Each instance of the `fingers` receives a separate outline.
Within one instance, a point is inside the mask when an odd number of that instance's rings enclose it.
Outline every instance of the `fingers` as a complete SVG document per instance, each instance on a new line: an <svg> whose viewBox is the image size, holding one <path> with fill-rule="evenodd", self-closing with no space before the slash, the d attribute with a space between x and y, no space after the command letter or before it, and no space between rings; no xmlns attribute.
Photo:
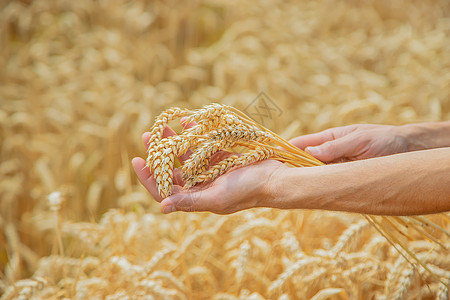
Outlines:
<svg viewBox="0 0 450 300"><path fill-rule="evenodd" d="M166 138L167 137L176 135L176 133L171 127L167 126L165 126L165 127L162 134L162 138Z"/></svg>
<svg viewBox="0 0 450 300"><path fill-rule="evenodd" d="M174 131L168 126L166 126L163 131L162 135L162 139L163 138L171 136L176 135L175 131ZM151 134L150 132L145 132L142 136L142 140L144 145L146 149L148 148L148 144Z"/></svg>
<svg viewBox="0 0 450 300"><path fill-rule="evenodd" d="M136 157L132 159L132 164L135 171L139 180L143 186L147 189L156 201L161 202L163 199L159 194L157 189L156 182L152 174L150 173L149 168L145 168L145 160L139 157ZM182 187L181 187L184 183L181 178L181 170L176 168L174 171L174 184L172 189L172 193L178 193L182 191Z"/></svg>
<svg viewBox="0 0 450 300"><path fill-rule="evenodd" d="M162 134L162 138L166 138L167 137L176 135L176 133L173 129L168 126L166 126ZM148 148L148 142L150 138L151 135L150 132L145 132L142 136L142 140L146 149ZM182 164L186 159L190 158L189 157L192 153L193 152L189 150L184 154L179 156L179 160ZM195 126L195 123L191 123L189 124L194 124Z"/></svg>
<svg viewBox="0 0 450 300"><path fill-rule="evenodd" d="M185 124L187 119L187 117L182 117L180 120L180 122L184 129L188 129L196 125L198 124L195 122L191 122L187 124Z"/></svg>
<svg viewBox="0 0 450 300"><path fill-rule="evenodd" d="M322 144L335 138L334 134L333 129L328 129L321 132L306 135L297 137L290 140L289 142L295 146L303 150L307 147L312 146L316 146Z"/></svg>
<svg viewBox="0 0 450 300"><path fill-rule="evenodd" d="M181 191L181 192L172 194L171 196L163 200L160 205L161 212L165 213L165 214L177 211L193 212L194 211L219 211L220 207L220 198L214 191L214 189L208 188L207 189L194 191Z"/></svg>
<svg viewBox="0 0 450 300"><path fill-rule="evenodd" d="M178 168L174 168L173 173L173 182L175 185L184 186L184 181L182 179L182 171Z"/></svg>
<svg viewBox="0 0 450 300"><path fill-rule="evenodd" d="M148 147L148 144L151 134L150 132L145 132L142 136L142 140L144 145L147 151Z"/></svg>
<svg viewBox="0 0 450 300"><path fill-rule="evenodd" d="M179 156L178 158L180 162L181 163L183 164L185 160L187 160L190 156L192 154L192 150L188 150L187 152Z"/></svg>
<svg viewBox="0 0 450 300"><path fill-rule="evenodd" d="M209 163L210 166L216 165L216 164L229 157L233 155L238 155L237 153L233 153L228 151L222 150L213 154Z"/></svg>
<svg viewBox="0 0 450 300"><path fill-rule="evenodd" d="M303 150L308 147L321 145L326 142L334 140L342 137L348 134L357 128L353 125L348 126L327 129L323 131L316 133L306 135L297 137L290 140L289 142L295 146Z"/></svg>
<svg viewBox="0 0 450 300"><path fill-rule="evenodd" d="M353 139L350 135L348 135L341 138L338 138L334 140L328 141L318 146L312 147L307 147L306 151L318 159L324 162L331 162L340 159L350 158L354 156L357 148Z"/></svg>
<svg viewBox="0 0 450 300"><path fill-rule="evenodd" d="M289 141L293 144L293 145L309 153L318 159L324 162L329 162L348 157L352 154L352 143L347 138L357 127L353 125L348 126L332 128L316 133L297 137Z"/></svg>
<svg viewBox="0 0 450 300"><path fill-rule="evenodd" d="M139 157L135 157L132 161L132 164L135 171L139 180L143 186L147 189L156 201L161 202L162 199L158 192L155 179L154 178L149 169L145 167L145 160Z"/></svg>

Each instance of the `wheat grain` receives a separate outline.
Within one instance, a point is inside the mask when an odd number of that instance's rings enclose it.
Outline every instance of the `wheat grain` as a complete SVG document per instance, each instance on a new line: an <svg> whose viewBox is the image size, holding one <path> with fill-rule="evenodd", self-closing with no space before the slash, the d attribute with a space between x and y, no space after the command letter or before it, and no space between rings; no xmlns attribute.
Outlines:
<svg viewBox="0 0 450 300"><path fill-rule="evenodd" d="M152 164L151 166L152 159L155 155L159 143L162 137L163 131L170 121L183 116L189 112L185 109L181 109L177 107L173 107L163 112L155 118L155 122L150 131L150 136L149 140L147 144L147 153L148 151L147 165L152 171L154 170Z"/></svg>
<svg viewBox="0 0 450 300"><path fill-rule="evenodd" d="M448 285L450 285L450 278L447 278L446 281L447 286L441 283L439 287L439 290L437 295L437 299L440 300L447 300L450 298L449 295L449 290Z"/></svg>
<svg viewBox="0 0 450 300"><path fill-rule="evenodd" d="M221 104L214 103L212 104L206 105L205 107L196 111L184 121L187 124L194 122L198 122L197 123L201 120L208 119L212 119L216 117L220 117L229 113L227 107Z"/></svg>
<svg viewBox="0 0 450 300"><path fill-rule="evenodd" d="M154 271L149 277L149 279L159 279L163 280L163 283L168 282L171 286L175 288L181 292L185 291L186 288L184 284L173 275L172 273L164 271Z"/></svg>
<svg viewBox="0 0 450 300"><path fill-rule="evenodd" d="M188 160L186 160L182 167L183 177L184 180L188 180L190 177L195 176L204 171L208 168L210 160L213 154L223 149L231 147L236 143L232 140L222 139L224 140L214 140L206 141L199 147L195 151Z"/></svg>
<svg viewBox="0 0 450 300"><path fill-rule="evenodd" d="M202 143L205 139L200 136L194 135L183 135L174 137L173 138L177 140L178 140L177 145L177 155L180 156L184 154L191 148L198 144Z"/></svg>
<svg viewBox="0 0 450 300"><path fill-rule="evenodd" d="M190 177L195 176L204 171L208 168L210 160L215 153L221 150L232 147L234 146L236 141L246 141L244 142L252 141L263 142L268 139L268 134L255 128L249 128L240 124L240 125L234 127L229 125L227 125L218 130L213 130L208 133L210 140L204 140L201 144L184 164L182 169L183 175L183 179L186 180Z"/></svg>
<svg viewBox="0 0 450 300"><path fill-rule="evenodd" d="M301 280L303 284L304 283L306 288L302 291L301 292L308 295L309 289L308 287L312 287L316 285L319 280L328 272L326 268L322 267L318 267L313 269L313 271L305 276L301 276Z"/></svg>
<svg viewBox="0 0 450 300"><path fill-rule="evenodd" d="M381 236L374 236L374 237L370 239L370 240L364 247L364 251L380 259L387 259L385 258L389 256L389 245L385 238Z"/></svg>
<svg viewBox="0 0 450 300"><path fill-rule="evenodd" d="M293 233L289 231L284 234L281 240L281 244L285 250L289 255L300 255L301 252L302 254L302 250L298 241Z"/></svg>
<svg viewBox="0 0 450 300"><path fill-rule="evenodd" d="M240 250L239 255L236 262L236 278L239 285L240 286L242 286L243 282L244 281L247 267L247 263L249 258L249 254L251 249L250 243L246 240L240 246Z"/></svg>
<svg viewBox="0 0 450 300"><path fill-rule="evenodd" d="M279 292L283 288L287 281L291 279L295 274L301 270L305 273L312 269L314 264L317 264L321 262L321 258L311 257L306 257L299 260L292 264L268 287L268 292L270 295L274 295Z"/></svg>
<svg viewBox="0 0 450 300"><path fill-rule="evenodd" d="M227 293L219 293L215 295L214 294L213 300L240 300L241 298L231 294Z"/></svg>
<svg viewBox="0 0 450 300"><path fill-rule="evenodd" d="M223 174L230 169L236 167L244 166L252 163L270 158L274 152L270 149L264 149L260 148L255 150L252 150L240 156L234 155L228 158L223 160L217 164L206 171L197 176L193 176L186 181L185 187L189 188L200 182L204 182L213 180L219 176Z"/></svg>
<svg viewBox="0 0 450 300"><path fill-rule="evenodd" d="M332 250L331 248L330 253L329 252L330 257L335 258L338 254L343 252L344 248L345 248L349 247L349 243L351 242L356 244L360 235L365 229L370 228L370 224L365 221L366 220L362 220L359 222L351 225L339 238Z"/></svg>
<svg viewBox="0 0 450 300"><path fill-rule="evenodd" d="M30 299L33 289L29 287L26 287L22 288L18 295L17 300L25 300Z"/></svg>
<svg viewBox="0 0 450 300"><path fill-rule="evenodd" d="M131 277L133 277L137 275L139 276L143 274L145 269L141 266L131 264L125 257L114 256L110 258L111 265L112 264L117 266L121 269Z"/></svg>
<svg viewBox="0 0 450 300"><path fill-rule="evenodd" d="M154 159L152 162L153 175L156 181L157 186L159 194L164 198L168 197L171 194L173 182L173 168L177 151L176 144L173 140L166 139L166 143L163 139L158 146L154 155Z"/></svg>
<svg viewBox="0 0 450 300"><path fill-rule="evenodd" d="M168 247L167 247L155 253L149 261L145 264L144 269L144 273L148 274L154 270L157 266L157 265L162 263L162 259L163 260L170 254L175 251L175 249Z"/></svg>
<svg viewBox="0 0 450 300"><path fill-rule="evenodd" d="M162 134L165 128L168 124L171 121L181 117L187 114L189 111L185 109L182 109L177 107L173 107L166 110L156 117L155 120L154 124L150 130L151 138L149 141L148 146L151 150L151 148L156 145L150 144L155 141L159 141L162 137Z"/></svg>
<svg viewBox="0 0 450 300"><path fill-rule="evenodd" d="M352 280L356 280L358 277L363 276L370 277L371 273L376 269L376 265L371 262L367 262L365 263L361 263L350 267L350 269L345 270L341 273L343 274L345 278L348 278Z"/></svg>
<svg viewBox="0 0 450 300"><path fill-rule="evenodd" d="M444 285L448 284L446 282L450 277L450 271L449 269L445 269L438 266L432 264L428 264L429 268L434 272L432 273L444 279L439 283ZM428 281L433 278L433 275L425 272L424 276L422 276L422 279Z"/></svg>
<svg viewBox="0 0 450 300"><path fill-rule="evenodd" d="M227 124L218 129L210 131L208 134L209 138L215 140L220 140L224 139L237 141L238 140L254 140L260 142L265 142L271 140L271 134L257 128L252 125L249 125L242 123L237 124L233 126Z"/></svg>
<svg viewBox="0 0 450 300"><path fill-rule="evenodd" d="M397 286L393 287L395 292L392 296L392 299L399 300L405 299L405 298L412 283L415 277L416 272L414 267L412 266L408 266L401 274L400 279Z"/></svg>
<svg viewBox="0 0 450 300"><path fill-rule="evenodd" d="M404 257L400 256L399 256L392 267L391 266L390 271L387 275L387 277L385 287L385 294L391 294L395 288L395 284L406 264L406 261Z"/></svg>
<svg viewBox="0 0 450 300"><path fill-rule="evenodd" d="M145 279L141 281L137 284L139 288L144 288L146 292L141 296L143 296L149 293L149 292L154 295L158 297L160 299L169 299L177 297L177 296L180 297L180 292L177 291L177 290L165 288L162 286L161 282L156 280ZM117 299L124 299L125 294L119 294Z"/></svg>
<svg viewBox="0 0 450 300"><path fill-rule="evenodd" d="M431 249L426 249L428 250L418 254L417 255L424 263L431 264L444 269L450 270L450 256L443 253L430 252Z"/></svg>

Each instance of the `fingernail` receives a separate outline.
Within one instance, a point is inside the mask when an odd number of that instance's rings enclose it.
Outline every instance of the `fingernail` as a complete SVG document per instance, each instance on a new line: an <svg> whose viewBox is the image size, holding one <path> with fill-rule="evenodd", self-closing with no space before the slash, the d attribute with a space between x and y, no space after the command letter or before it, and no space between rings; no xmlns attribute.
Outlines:
<svg viewBox="0 0 450 300"><path fill-rule="evenodd" d="M312 155L314 156L322 154L321 153L321 149L318 147L308 147L304 150L306 151Z"/></svg>
<svg viewBox="0 0 450 300"><path fill-rule="evenodd" d="M170 205L166 205L163 209L163 213L165 214L168 214L176 211L176 208L172 205L168 204Z"/></svg>

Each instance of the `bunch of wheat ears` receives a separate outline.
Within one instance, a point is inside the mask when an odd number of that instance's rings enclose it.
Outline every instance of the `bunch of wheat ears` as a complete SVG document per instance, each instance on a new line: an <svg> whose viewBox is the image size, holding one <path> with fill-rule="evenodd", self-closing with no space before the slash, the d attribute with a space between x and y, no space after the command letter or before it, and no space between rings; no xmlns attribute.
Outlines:
<svg viewBox="0 0 450 300"><path fill-rule="evenodd" d="M173 183L173 169L178 156L185 154L188 150L192 150L192 154L183 164L181 168L186 190L200 183L211 181L233 168L240 167L259 161L270 159L278 160L295 167L306 167L323 165L323 163L304 151L294 146L268 129L255 122L242 112L234 107L220 104L211 104L195 111L173 107L158 115L151 130L151 135L148 145L148 155L146 164L155 178L159 194L164 198L171 195ZM422 236L436 243L437 247L449 248L448 243L439 239L440 235L450 239L450 233L442 225L422 216L406 217L382 217L364 215L368 222L407 260L413 265L420 265L429 273L448 287L447 283L431 270L425 262L408 249L406 241L414 239L414 234ZM194 124L193 126L183 130L180 134L163 138L163 131L169 122L184 117L183 124ZM223 150L233 151L238 146L243 150L238 154L232 155L213 165L210 160L214 154ZM448 216L443 213L439 216L443 222L448 222Z"/></svg>

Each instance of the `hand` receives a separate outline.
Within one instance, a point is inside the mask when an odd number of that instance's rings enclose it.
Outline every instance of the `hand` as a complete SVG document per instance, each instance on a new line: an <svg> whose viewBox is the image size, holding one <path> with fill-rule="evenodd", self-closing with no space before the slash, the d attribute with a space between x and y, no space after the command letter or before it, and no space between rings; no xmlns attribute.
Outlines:
<svg viewBox="0 0 450 300"><path fill-rule="evenodd" d="M328 129L318 133L297 137L289 141L294 145L306 151L320 160L324 162L335 162L349 160L358 160L404 152L409 151L411 142L403 131L401 126L358 124L347 126Z"/></svg>
<svg viewBox="0 0 450 300"><path fill-rule="evenodd" d="M272 160L263 161L229 171L212 182L201 184L187 190L181 189L184 184L181 178L181 170L177 169L174 170L174 185L172 191L172 195L166 199L162 199L158 193L155 180L149 169L145 167L145 160L136 156L132 161L134 169L141 183L160 204L160 208L163 213L168 213L176 211L208 211L219 214L227 214L254 207L269 206L274 202L274 184L273 177L280 171L287 168L283 163ZM217 161L219 157L221 160L228 155L223 151L216 154L212 161ZM162 135L165 137L176 134L171 129L167 127ZM150 136L148 132L143 135L144 146L146 145ZM183 162L188 156L179 157L180 162Z"/></svg>

